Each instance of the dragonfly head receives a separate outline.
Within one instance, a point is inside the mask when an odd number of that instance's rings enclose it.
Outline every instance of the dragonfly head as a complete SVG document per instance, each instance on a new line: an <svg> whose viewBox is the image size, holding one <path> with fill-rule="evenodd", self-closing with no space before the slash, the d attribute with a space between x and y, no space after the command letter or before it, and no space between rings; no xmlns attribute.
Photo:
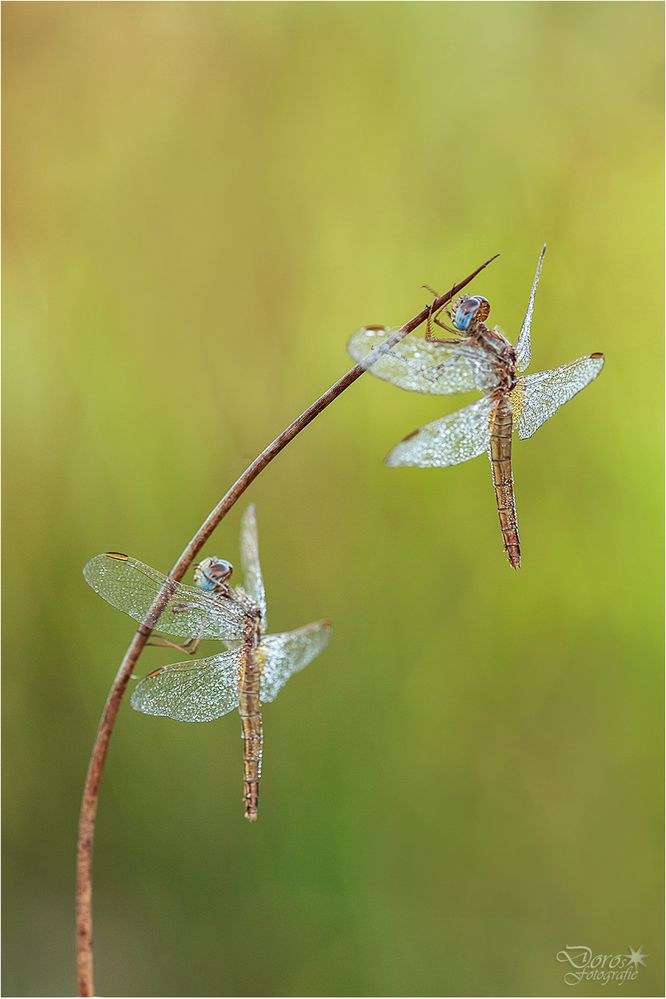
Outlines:
<svg viewBox="0 0 666 999"><path fill-rule="evenodd" d="M194 579L196 584L204 591L213 591L217 589L229 579L233 572L233 567L229 561L215 557L210 557L203 560L196 567L194 571Z"/></svg>
<svg viewBox="0 0 666 999"><path fill-rule="evenodd" d="M490 304L487 299L481 296L462 296L457 306L454 316L453 321L456 328L461 331L467 331L473 320L476 322L483 322L488 317L490 310Z"/></svg>

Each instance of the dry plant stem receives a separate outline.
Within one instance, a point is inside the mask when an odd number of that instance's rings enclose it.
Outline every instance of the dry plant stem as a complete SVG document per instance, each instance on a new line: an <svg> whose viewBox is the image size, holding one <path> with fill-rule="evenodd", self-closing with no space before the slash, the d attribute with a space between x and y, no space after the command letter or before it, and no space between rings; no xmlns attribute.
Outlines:
<svg viewBox="0 0 666 999"><path fill-rule="evenodd" d="M92 862L94 831L99 789L109 742L123 695L141 653L162 610L168 601L172 589L167 582L155 602L144 624L139 627L122 661L109 693L101 719L89 763L80 815L77 851L76 917L77 923L77 964L79 996L94 996L92 925ZM169 574L171 581L180 581L213 532L252 482L285 447L326 408L365 372L358 364L350 370L298 417L251 463L216 506L188 544ZM457 294L483 269L495 259L497 255L487 261L394 333L387 343L395 344L414 330Z"/></svg>

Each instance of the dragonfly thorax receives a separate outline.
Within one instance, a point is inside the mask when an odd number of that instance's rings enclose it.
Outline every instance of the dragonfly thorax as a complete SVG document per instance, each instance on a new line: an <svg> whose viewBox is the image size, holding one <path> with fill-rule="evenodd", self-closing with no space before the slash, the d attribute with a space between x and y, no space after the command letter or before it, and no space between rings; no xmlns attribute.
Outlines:
<svg viewBox="0 0 666 999"><path fill-rule="evenodd" d="M488 329L484 324L480 323L475 331L477 340L482 347L495 358L494 368L497 380L497 387L506 390L511 390L515 386L517 378L516 368L517 364L516 350L498 328Z"/></svg>
<svg viewBox="0 0 666 999"><path fill-rule="evenodd" d="M487 299L481 296L462 296L459 301L453 317L454 326L459 330L464 332L469 331L478 323L483 323L488 317L490 310L490 304Z"/></svg>
<svg viewBox="0 0 666 999"><path fill-rule="evenodd" d="M194 573L194 578L196 585L206 592L216 591L223 588L233 572L233 567L231 563L226 560L215 557L208 557L196 566Z"/></svg>
<svg viewBox="0 0 666 999"><path fill-rule="evenodd" d="M516 361L516 353L514 348L510 344L498 354L499 362L497 367L498 387L506 391L511 391L515 386L517 382Z"/></svg>

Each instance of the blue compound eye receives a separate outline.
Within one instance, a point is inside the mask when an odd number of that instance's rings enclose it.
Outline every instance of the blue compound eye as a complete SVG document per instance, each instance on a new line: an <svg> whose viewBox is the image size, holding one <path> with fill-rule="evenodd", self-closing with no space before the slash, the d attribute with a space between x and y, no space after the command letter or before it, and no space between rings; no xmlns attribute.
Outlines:
<svg viewBox="0 0 666 999"><path fill-rule="evenodd" d="M462 331L466 331L469 327L472 320L481 308L481 313L478 318L485 319L490 311L489 303L486 299L480 296L463 297L456 310L453 321L456 328Z"/></svg>
<svg viewBox="0 0 666 999"><path fill-rule="evenodd" d="M474 315L478 308L478 304L473 299L467 298L462 301L457 308L454 317L454 324L459 330L463 331L467 330Z"/></svg>
<svg viewBox="0 0 666 999"><path fill-rule="evenodd" d="M212 557L203 560L196 568L194 574L195 583L204 591L211 591L216 589L232 575L233 569L232 564L223 559Z"/></svg>

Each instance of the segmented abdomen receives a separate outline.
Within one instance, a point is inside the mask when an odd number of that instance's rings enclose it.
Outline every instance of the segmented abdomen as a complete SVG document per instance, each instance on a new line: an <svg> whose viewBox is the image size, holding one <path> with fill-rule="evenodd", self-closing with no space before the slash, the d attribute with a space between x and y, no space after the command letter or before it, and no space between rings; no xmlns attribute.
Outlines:
<svg viewBox="0 0 666 999"><path fill-rule="evenodd" d="M513 484L511 453L513 425L513 413L507 393L501 393L490 417L490 456L494 488L505 551L511 566L517 569L520 565L520 549Z"/></svg>
<svg viewBox="0 0 666 999"><path fill-rule="evenodd" d="M245 817L251 821L256 821L262 760L262 724L260 700L260 667L257 652L257 635L248 636L243 667L239 681L239 712L242 732L244 769L244 786L243 799L245 807Z"/></svg>

